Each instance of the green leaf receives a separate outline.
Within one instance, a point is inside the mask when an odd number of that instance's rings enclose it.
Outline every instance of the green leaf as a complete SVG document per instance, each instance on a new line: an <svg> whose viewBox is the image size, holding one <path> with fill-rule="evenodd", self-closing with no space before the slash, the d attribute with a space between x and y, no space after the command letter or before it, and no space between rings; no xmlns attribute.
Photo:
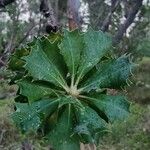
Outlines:
<svg viewBox="0 0 150 150"><path fill-rule="evenodd" d="M40 40L37 40L36 45L32 47L31 54L25 57L24 56L24 60L26 60L26 64L25 67L33 77L37 80L43 80L48 81L58 86L65 88L66 84L66 83L61 73L58 68L59 65L60 63L61 65L61 60L59 60L59 64L58 64L56 62L57 55L54 51L58 52L57 42L55 43L47 42L47 44L45 50L43 50L43 46L41 41L40 43ZM47 52L50 51L52 52Z"/></svg>
<svg viewBox="0 0 150 150"><path fill-rule="evenodd" d="M125 96L117 95L118 96L102 95L94 95L90 97L86 97L87 101L88 99L91 105L95 105L99 110L105 113L105 114L108 118L110 122L112 122L116 120L121 120L126 118L129 114L129 110L130 104L127 100Z"/></svg>
<svg viewBox="0 0 150 150"><path fill-rule="evenodd" d="M77 138L73 136L73 122L72 109L70 104L69 104L66 109L60 117L57 123L55 128L50 132L48 136L47 136L49 140L51 145L52 145L55 150L78 150L80 149L80 145L78 139L75 139Z"/></svg>
<svg viewBox="0 0 150 150"><path fill-rule="evenodd" d="M115 59L113 60L107 61L103 63L100 63L99 67L95 73L87 80L81 85L83 91L88 92L92 90L94 90L98 88L113 88L118 89L126 85L127 84L127 80L131 74L131 70L133 67L134 66L132 62L130 62L129 57L124 55L123 56L119 58L116 61Z"/></svg>
<svg viewBox="0 0 150 150"><path fill-rule="evenodd" d="M21 95L17 95L14 100L16 103L28 103L28 100L26 96ZM18 90L18 92L19 92L19 91Z"/></svg>
<svg viewBox="0 0 150 150"><path fill-rule="evenodd" d="M87 143L93 143L97 144L96 138L97 134L102 131L102 130L106 128L106 122L101 118L100 117L95 110L94 110L88 106L87 106L80 108L76 108L76 112L75 110L77 120L77 124L78 124L75 129L75 133L76 133L81 137L82 141L82 142Z"/></svg>
<svg viewBox="0 0 150 150"><path fill-rule="evenodd" d="M57 45L59 44L61 37L61 35L57 34L52 34L51 36L47 37L45 37L45 36L41 38L40 42L40 46L41 48L45 53L49 59L53 61L53 62L57 67L61 74L65 76L66 74L66 70L65 61L64 63L62 55L58 54L60 53L59 50L58 46Z"/></svg>
<svg viewBox="0 0 150 150"><path fill-rule="evenodd" d="M22 68L25 63L22 59L21 61L20 58L15 57L17 56L12 56L10 62L9 60L9 64L7 65L9 65L9 69L13 70L14 71L21 69L22 69Z"/></svg>
<svg viewBox="0 0 150 150"><path fill-rule="evenodd" d="M88 31L84 33L76 30L70 32L65 29L62 35L58 33L35 38L32 42L28 43L26 47L15 52L10 61L10 68L16 73L12 83L18 84L19 88L17 93L17 97L15 98L17 110L12 116L16 124L23 132L30 131L36 131L40 128L48 138L51 144L55 150L80 150L80 142L98 144L100 137L106 130L108 122L112 122L116 120L125 118L129 112L129 104L124 96L111 96L107 95L107 88L112 88L121 89L129 80L128 78L134 65L130 61L128 57L124 55L118 59L112 58L111 48L112 40L109 35L100 31L93 31L92 29L88 29Z"/></svg>
<svg viewBox="0 0 150 150"><path fill-rule="evenodd" d="M71 96L63 96L62 98L61 96L61 101L59 103L59 108L65 105L71 104L75 104L76 106L81 107L82 105L80 101L76 98Z"/></svg>
<svg viewBox="0 0 150 150"><path fill-rule="evenodd" d="M23 47L19 49L16 49L12 56L10 57L8 65L8 68L14 71L16 71L22 69L22 68L25 63L25 61L21 59L24 55L25 56L29 55L29 53L31 49L31 47L32 47L36 44L37 38L35 37L32 42L27 43L27 46ZM52 42L57 41L58 41L59 38L60 40L61 35L59 34L53 34L47 37L44 36L40 38L39 39L43 40L44 38L44 41L48 40ZM44 43L44 44L48 45L45 43ZM57 54L56 57L58 56Z"/></svg>
<svg viewBox="0 0 150 150"><path fill-rule="evenodd" d="M83 49L83 40L81 35L80 35L78 30L75 30L71 32L67 31L69 30L64 30L64 37L60 45L59 46L61 54L62 54L67 65L70 73L72 76L73 80L74 80L76 72L77 72L77 68L79 64L80 58L80 54Z"/></svg>
<svg viewBox="0 0 150 150"><path fill-rule="evenodd" d="M83 42L84 40L84 50L82 52L81 60L79 64L80 64L78 71L78 80L77 82L90 70L94 67L107 52L110 51L111 45L112 45L112 41L110 37L106 34L100 31L94 31L90 28L83 36L84 36Z"/></svg>
<svg viewBox="0 0 150 150"><path fill-rule="evenodd" d="M13 55L11 57L8 64L8 68L14 71L20 70L23 69L23 65L25 64L25 61L20 58L23 56L25 56L29 54L29 51L25 48L20 48L22 49L17 49Z"/></svg>
<svg viewBox="0 0 150 150"><path fill-rule="evenodd" d="M63 37L61 33L57 32L58 33L50 33L50 34L45 36L45 35L41 37L41 40L45 39L45 38L49 40L51 42L60 42L61 41Z"/></svg>
<svg viewBox="0 0 150 150"><path fill-rule="evenodd" d="M17 126L22 130L22 132L32 131L36 131L42 124L43 120L47 117L55 110L58 105L58 103L59 99L42 99L41 101L35 102L30 105L29 105L26 103L16 103L16 108L17 108L16 112L12 114L12 117Z"/></svg>
<svg viewBox="0 0 150 150"><path fill-rule="evenodd" d="M34 38L32 41L32 42L27 43L27 45L20 48L16 49L11 57L10 57L8 65L8 68L14 71L23 70L23 65L24 67L25 61L21 58L24 56L30 55L29 54L31 50L31 47L35 45L37 38Z"/></svg>
<svg viewBox="0 0 150 150"><path fill-rule="evenodd" d="M19 85L20 89L20 94L26 96L28 99L29 103L31 103L40 99L47 96L53 95L55 92L56 94L55 90L39 85L34 82L33 82L26 80L20 80L16 83Z"/></svg>

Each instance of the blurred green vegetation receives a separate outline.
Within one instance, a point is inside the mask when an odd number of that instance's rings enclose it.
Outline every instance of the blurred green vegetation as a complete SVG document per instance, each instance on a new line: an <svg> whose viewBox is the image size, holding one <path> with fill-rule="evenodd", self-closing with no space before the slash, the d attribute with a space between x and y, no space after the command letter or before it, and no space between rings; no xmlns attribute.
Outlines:
<svg viewBox="0 0 150 150"><path fill-rule="evenodd" d="M117 122L112 125L110 125L110 129L108 133L103 136L100 140L99 150L149 150L150 146L150 91L149 93L150 85L150 58L144 57L142 61L139 64L139 66L135 72L134 83L131 87L127 88L128 95L132 103L131 108L131 114L125 121L121 122ZM10 117L14 110L13 102L14 103L13 99L15 92L16 87L7 85L6 80L1 80L0 93L1 96L0 101L0 150L20 150L23 142L27 139L31 145L33 149L38 150L48 150L50 147L45 143L41 140L39 140L39 137L34 134L31 134L26 136L21 134L14 125Z"/></svg>
<svg viewBox="0 0 150 150"><path fill-rule="evenodd" d="M123 122L117 122L110 126L110 130L111 132L107 134L102 138L100 143L99 150L149 150L150 146L150 119L149 121L150 113L150 106L145 106L145 107L135 104L134 103L131 107L131 115L128 119Z"/></svg>
<svg viewBox="0 0 150 150"><path fill-rule="evenodd" d="M133 80L133 85L127 89L128 94L129 92L129 97L135 101L141 104L150 104L150 57L143 57L142 61L139 64L136 70L135 71L135 72Z"/></svg>
<svg viewBox="0 0 150 150"><path fill-rule="evenodd" d="M139 64L139 66L135 73L133 80L133 85L126 89L129 97L132 102L131 110L131 114L129 118L123 122L118 122L110 126L110 132L103 136L100 142L99 149L106 150L150 150L150 56L150 11L150 1L148 0L142 7L134 22L130 28L126 33L123 38L121 42L117 47L117 53L121 54L128 53L132 53L135 61L142 60ZM13 4L6 7L5 11L0 13L0 59L6 63L9 56L12 52L14 47L18 47L31 40L34 36L43 35L45 32L46 19L43 18L39 10L40 1L35 1L27 0L25 5L21 4L25 2L21 0L17 0L17 2ZM43 141L39 140L37 135L31 135L25 136L20 133L14 125L10 117L14 110L13 101L17 87L8 85L9 80L8 79L11 74L9 71L6 71L7 64L1 65L4 63L0 61L0 65L4 66L0 68L0 150L20 150L23 142L28 139L34 150L47 150L50 148ZM87 8L88 11L83 11L84 15L82 16L86 21L82 24L86 26L90 25L95 29L100 29L103 24L103 22L107 17L110 7L104 0L82 0ZM51 0L52 6L60 10L56 10L59 23L65 27L68 19L66 16L67 2L66 0L62 1ZM112 21L111 26L108 30L110 34L114 35L118 29L122 18L124 17L125 10L121 4L118 7L112 17ZM59 7L56 7L56 3L58 3ZM133 1L127 1L129 4ZM130 9L130 5L126 8ZM30 28L33 26L35 28Z"/></svg>

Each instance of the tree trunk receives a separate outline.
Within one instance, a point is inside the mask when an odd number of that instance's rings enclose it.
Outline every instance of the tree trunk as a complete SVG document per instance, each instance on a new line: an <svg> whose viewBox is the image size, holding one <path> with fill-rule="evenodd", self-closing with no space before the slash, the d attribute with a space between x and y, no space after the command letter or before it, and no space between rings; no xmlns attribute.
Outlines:
<svg viewBox="0 0 150 150"><path fill-rule="evenodd" d="M126 31L128 28L133 22L136 16L136 15L141 7L142 5L143 0L134 0L133 5L129 12L128 13L127 18L124 23L120 25L116 34L114 37L113 43L116 44L117 44L122 40L123 36L126 32Z"/></svg>
<svg viewBox="0 0 150 150"><path fill-rule="evenodd" d="M80 4L80 0L68 0L68 5L67 3L68 9L68 19L69 29L72 30L73 30L80 27L80 17L79 12Z"/></svg>

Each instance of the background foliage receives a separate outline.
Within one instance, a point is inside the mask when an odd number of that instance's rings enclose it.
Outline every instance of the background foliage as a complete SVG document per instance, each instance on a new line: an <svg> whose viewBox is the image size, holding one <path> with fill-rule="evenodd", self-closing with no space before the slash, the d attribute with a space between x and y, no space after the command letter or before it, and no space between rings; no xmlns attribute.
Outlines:
<svg viewBox="0 0 150 150"><path fill-rule="evenodd" d="M149 124L150 108L149 110L150 96L149 92L150 86L149 74L150 62L150 29L150 0L143 0L142 5L137 14L134 20L125 33L122 39L118 45L116 45L119 50L115 52L119 55L126 53L132 53L132 55L136 61L141 66L137 69L134 80L134 86L127 89L129 95L138 105L133 106L132 114L127 122L115 125L114 126L112 132L104 137L100 145L101 149L139 149L143 149L148 150L150 146L149 141L150 141L149 132L150 134ZM29 137L32 147L40 150L43 149L48 149L48 147L37 138L30 135L28 137L22 137L10 122L9 115L13 110L13 102L12 100L15 94L17 87L12 86L8 86L9 81L8 79L12 74L8 71L6 71L8 57L13 52L16 47L20 46L34 38L34 36L46 34L45 29L47 20L41 13L39 8L40 4L40 0L16 0L16 1L0 9L0 80L0 109L1 113L0 136L0 148L8 150L10 147L15 150L26 146L26 141ZM101 29L104 24L104 21L107 17L110 11L111 1L107 0L82 0L80 11L81 19L81 27L84 31L88 26L92 26L95 29ZM126 18L130 9L133 5L132 2L138 3L138 0L131 1L127 0L121 0L111 16L111 26L106 30L113 35L119 30L120 24L122 24ZM67 0L57 0L49 0L54 10L57 17L60 28L68 26L67 5ZM123 5L123 2L127 2L127 6Z"/></svg>

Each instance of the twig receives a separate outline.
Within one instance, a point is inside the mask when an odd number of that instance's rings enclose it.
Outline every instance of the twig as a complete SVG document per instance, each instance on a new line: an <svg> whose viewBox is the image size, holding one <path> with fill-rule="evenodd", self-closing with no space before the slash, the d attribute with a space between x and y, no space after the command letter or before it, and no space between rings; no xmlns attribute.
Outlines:
<svg viewBox="0 0 150 150"><path fill-rule="evenodd" d="M2 60L2 56L0 59L0 64L3 64L1 65L0 66L0 67L3 66L5 66L5 62Z"/></svg>
<svg viewBox="0 0 150 150"><path fill-rule="evenodd" d="M110 11L107 16L103 23L102 27L101 28L102 31L107 31L111 22L111 19L114 12L118 6L120 2L120 0L111 0L111 4Z"/></svg>
<svg viewBox="0 0 150 150"><path fill-rule="evenodd" d="M12 48L12 52L23 43L24 39L25 41L26 39L29 35L30 33L36 25L34 23L31 27L30 29L29 27L29 29L26 33L24 37L19 41L17 45Z"/></svg>
<svg viewBox="0 0 150 150"><path fill-rule="evenodd" d="M39 24L38 33L37 31L37 36L39 36L41 32L42 24L43 19L41 15L40 17Z"/></svg>
<svg viewBox="0 0 150 150"><path fill-rule="evenodd" d="M0 141L0 145L2 142L4 134L6 131L7 130L1 130Z"/></svg>
<svg viewBox="0 0 150 150"><path fill-rule="evenodd" d="M18 42L18 44L13 47L12 46L12 37L10 41L10 42L2 56L1 55L0 62L0 67L5 66L8 58L7 59L8 52L10 54L14 52L15 49L21 45L24 40L26 40L26 39L29 35L32 30L36 25L34 25L36 24L32 25L30 29L26 32L25 36ZM12 36L13 38L13 35Z"/></svg>

